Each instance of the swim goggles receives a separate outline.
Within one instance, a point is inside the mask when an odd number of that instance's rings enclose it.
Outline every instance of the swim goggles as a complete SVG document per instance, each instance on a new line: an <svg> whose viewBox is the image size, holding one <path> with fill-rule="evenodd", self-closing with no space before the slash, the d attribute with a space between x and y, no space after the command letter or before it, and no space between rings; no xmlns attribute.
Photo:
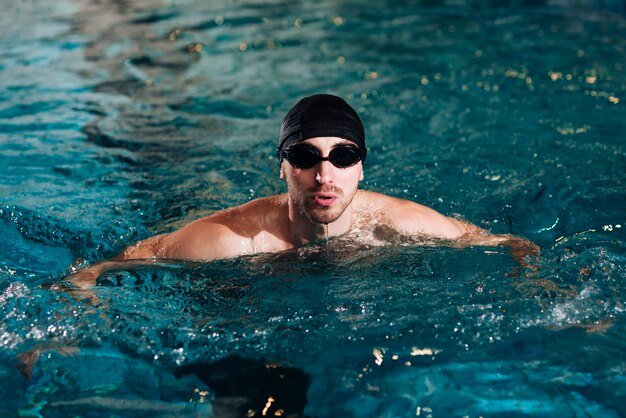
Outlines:
<svg viewBox="0 0 626 418"><path fill-rule="evenodd" d="M360 161L364 161L366 155L365 151L357 147L350 145L341 145L334 148L330 151L328 157L322 157L317 148L310 146L302 145L283 150L279 148L276 153L280 161L286 159L294 168L307 169L313 167L322 161L330 161L336 168L346 168L355 165Z"/></svg>

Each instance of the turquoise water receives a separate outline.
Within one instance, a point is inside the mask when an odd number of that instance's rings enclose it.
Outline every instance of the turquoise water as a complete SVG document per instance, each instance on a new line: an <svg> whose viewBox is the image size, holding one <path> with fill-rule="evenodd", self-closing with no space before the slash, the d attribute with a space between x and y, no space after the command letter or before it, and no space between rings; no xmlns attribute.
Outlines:
<svg viewBox="0 0 626 418"><path fill-rule="evenodd" d="M419 1L370 3L356 0L311 2L202 1L107 2L32 0L2 3L0 46L0 328L0 416L244 416L250 410L271 417L278 409L312 417L457 417L534 416L617 417L626 415L625 309L626 281L625 91L626 5L621 1ZM505 249L425 247L403 244L381 248L350 245L339 240L291 253L203 263L164 263L105 274L94 291L97 301L82 301L50 287L62 281L69 265L104 260L138 239L173 229L219 209L285 190L273 155L280 119L299 97L319 92L340 94L358 109L366 126L369 150L363 188L418 201L449 215L457 214L494 232L524 235L542 246L538 272L519 271Z"/></svg>

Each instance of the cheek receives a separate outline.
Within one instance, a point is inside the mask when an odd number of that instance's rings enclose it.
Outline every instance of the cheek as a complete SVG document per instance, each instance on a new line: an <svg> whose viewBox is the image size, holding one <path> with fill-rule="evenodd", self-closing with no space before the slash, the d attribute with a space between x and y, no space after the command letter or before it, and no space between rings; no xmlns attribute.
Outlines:
<svg viewBox="0 0 626 418"><path fill-rule="evenodd" d="M345 187L350 189L358 187L358 182L363 179L362 171L359 166L354 168L347 169L339 172L336 177L336 182Z"/></svg>
<svg viewBox="0 0 626 418"><path fill-rule="evenodd" d="M303 170L290 168L284 172L284 177L287 182L288 186L294 188L305 188L309 187L311 183L315 182L315 177L311 174L310 170Z"/></svg>

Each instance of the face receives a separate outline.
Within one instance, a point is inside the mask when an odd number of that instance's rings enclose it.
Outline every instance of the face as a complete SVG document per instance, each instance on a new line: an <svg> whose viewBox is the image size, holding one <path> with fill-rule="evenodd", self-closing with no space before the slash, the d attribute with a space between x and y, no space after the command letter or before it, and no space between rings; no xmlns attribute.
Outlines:
<svg viewBox="0 0 626 418"><path fill-rule="evenodd" d="M290 202L296 211L315 223L328 224L338 220L351 203L356 193L359 181L363 179L362 162L346 168L335 167L330 161L321 161L311 168L302 169L293 167L287 160L283 160L281 167L281 178L285 179L287 183ZM333 148L344 144L355 145L350 141L335 137L316 137L298 143L316 148L322 157L327 157Z"/></svg>

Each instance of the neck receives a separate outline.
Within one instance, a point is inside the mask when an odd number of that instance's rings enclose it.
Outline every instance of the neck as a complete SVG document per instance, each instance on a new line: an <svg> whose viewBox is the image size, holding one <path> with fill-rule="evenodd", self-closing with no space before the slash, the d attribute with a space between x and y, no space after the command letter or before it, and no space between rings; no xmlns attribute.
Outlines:
<svg viewBox="0 0 626 418"><path fill-rule="evenodd" d="M344 234L350 230L352 225L352 219L353 211L352 204L349 205L338 219L333 222L326 224L314 222L308 218L305 214L298 210L294 205L289 202L289 221L290 219L292 241L296 246L305 245L311 242L323 239L327 237L334 237ZM328 236L325 228L328 227Z"/></svg>

